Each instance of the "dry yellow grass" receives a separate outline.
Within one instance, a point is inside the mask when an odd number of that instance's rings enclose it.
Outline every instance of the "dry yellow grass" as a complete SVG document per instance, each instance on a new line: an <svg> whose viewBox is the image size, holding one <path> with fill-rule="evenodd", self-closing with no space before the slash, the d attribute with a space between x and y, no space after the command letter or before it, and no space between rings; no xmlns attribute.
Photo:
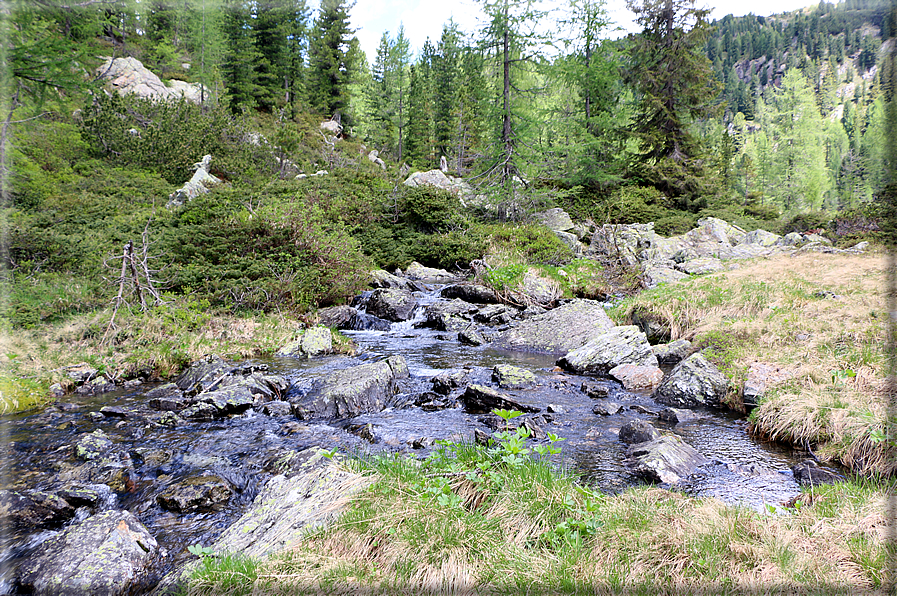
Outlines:
<svg viewBox="0 0 897 596"><path fill-rule="evenodd" d="M882 255L835 255L808 253L793 257L783 256L746 263L736 269L669 285L640 295L618 311L618 318L625 320L635 311L645 312L668 327L673 338L687 338L702 346L732 380L736 392L740 390L752 362L765 362L779 366L792 374L792 379L773 389L753 415L753 428L761 436L816 448L822 458L839 461L857 472L893 474L897 469L897 452L882 439L888 415L885 282L888 259Z"/></svg>

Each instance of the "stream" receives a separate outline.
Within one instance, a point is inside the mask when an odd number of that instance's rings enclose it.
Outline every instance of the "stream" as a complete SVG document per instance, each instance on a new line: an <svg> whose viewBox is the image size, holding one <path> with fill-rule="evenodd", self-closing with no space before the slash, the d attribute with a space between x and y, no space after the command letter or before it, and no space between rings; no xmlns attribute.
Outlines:
<svg viewBox="0 0 897 596"><path fill-rule="evenodd" d="M138 517L163 548L160 576L190 557L186 545L211 544L223 530L238 519L269 478L281 471L285 456L317 446L347 452L387 451L426 455L436 439L471 440L476 429L492 433L481 417L457 407L427 411L419 406L402 407L402 397L431 391L430 378L450 370L463 370L469 383L489 384L493 366L507 363L530 371L538 377L535 388L504 392L550 412L545 429L566 439L556 463L578 474L584 482L610 494L643 482L632 474L624 461L627 446L618 439L619 426L631 419L643 419L663 432L677 434L711 461L674 488L698 497L710 497L763 510L767 503L779 505L800 492L790 468L806 454L750 438L745 418L725 411L696 409L694 418L677 424L665 423L655 415L665 407L655 402L649 392L628 392L616 381L571 375L555 367L556 357L462 345L455 335L420 326L424 307L440 299L436 288L416 294L420 305L411 320L392 324L388 331L345 331L360 347L357 357L333 356L305 360L289 357L257 359L244 363L283 376L296 387L340 369L394 355L405 357L411 378L401 381L395 407L345 420L299 421L292 415L271 416L251 408L243 414L206 421L184 420L173 426L153 424L145 393L160 385L151 383L92 396L69 395L41 410L0 418L4 464L3 489L53 491L76 486L92 489L97 499L76 512L75 521L103 509L128 509ZM234 493L225 505L205 512L179 513L161 508L156 496L201 474L224 480ZM85 434L101 429L128 461L113 488L90 475L73 455L73 445ZM60 529L5 531L0 544L0 593L16 593L12 579L18 562ZM623 407L619 413L603 417L592 412L597 401L582 391L583 383L603 385L609 400ZM97 415L101 407L117 407L123 415Z"/></svg>

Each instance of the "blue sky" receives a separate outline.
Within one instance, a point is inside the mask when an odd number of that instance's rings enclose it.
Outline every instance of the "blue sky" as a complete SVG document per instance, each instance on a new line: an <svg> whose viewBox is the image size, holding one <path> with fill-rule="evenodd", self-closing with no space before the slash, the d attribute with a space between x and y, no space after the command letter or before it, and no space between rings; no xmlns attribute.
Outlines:
<svg viewBox="0 0 897 596"><path fill-rule="evenodd" d="M351 25L358 30L356 34L370 61L374 58L381 35L385 30L394 36L400 24L404 24L405 32L415 52L420 49L428 36L434 42L440 37L443 24L452 17L466 33L477 30L481 15L478 3L473 0L357 0L351 14ZM712 18L720 18L728 14L742 15L749 13L766 16L772 14L791 10L818 3L811 0L752 0L748 2L741 0L713 0L703 5L713 8ZM626 0L607 0L606 9L613 24L626 30L634 30L632 15L626 8ZM562 5L562 0L549 0L549 4ZM702 6L699 0L697 5Z"/></svg>

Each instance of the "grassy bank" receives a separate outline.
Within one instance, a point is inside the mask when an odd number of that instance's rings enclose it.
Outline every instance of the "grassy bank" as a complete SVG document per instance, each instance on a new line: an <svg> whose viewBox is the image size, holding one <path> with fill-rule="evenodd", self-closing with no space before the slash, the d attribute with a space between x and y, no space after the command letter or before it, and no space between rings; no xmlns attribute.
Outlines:
<svg viewBox="0 0 897 596"><path fill-rule="evenodd" d="M622 303L610 312L619 323L628 323L634 314L651 319L668 329L672 339L687 338L707 353L731 380L730 404L737 408L750 364L763 361L777 366L788 377L771 389L751 416L753 430L761 436L802 446L809 445L821 459L839 462L861 474L891 474L897 471L897 451L884 435L888 415L885 288L886 258L882 255L833 255L811 253L758 260L733 270L695 278L647 291Z"/></svg>
<svg viewBox="0 0 897 596"><path fill-rule="evenodd" d="M335 525L312 534L297 548L258 562L236 556L205 560L185 591L190 594L507 594L808 593L839 594L873 590L885 582L889 557L885 500L890 487L872 482L850 482L808 491L791 507L771 514L729 506L715 500L697 500L662 489L642 487L612 497L591 491L545 463L530 459L509 459L507 446L489 451L481 447L450 445L425 461L383 457L347 462L353 470L374 476L372 487L355 499Z"/></svg>
<svg viewBox="0 0 897 596"><path fill-rule="evenodd" d="M59 382L66 391L74 391L74 385L65 373L65 367L85 362L109 379L118 381L139 377L165 379L177 374L191 362L211 352L234 360L272 353L293 339L311 320L276 314L249 314L237 315L189 300L180 299L143 313L119 314L113 328L109 327L111 312L106 310L71 317L64 322L44 325L33 329L5 329L0 335L0 412L23 411L47 402L50 398L49 385ZM350 352L352 348L348 339L335 333L336 349Z"/></svg>

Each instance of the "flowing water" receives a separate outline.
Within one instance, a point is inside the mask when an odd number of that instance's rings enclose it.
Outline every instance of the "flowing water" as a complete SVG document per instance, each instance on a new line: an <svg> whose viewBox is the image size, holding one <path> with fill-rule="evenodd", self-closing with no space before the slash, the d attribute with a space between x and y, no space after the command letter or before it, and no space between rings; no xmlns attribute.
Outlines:
<svg viewBox="0 0 897 596"><path fill-rule="evenodd" d="M459 407L427 412L418 407L393 408L347 420L301 423L291 416L273 417L251 410L244 414L214 421L186 421L172 428L151 424L144 394L155 386L150 384L90 397L72 396L39 412L2 417L5 488L53 491L74 484L95 488L101 497L95 509L127 508L141 520L166 551L162 573L186 558L186 545L209 544L243 513L269 477L281 471L285 455L315 446L346 451L386 450L422 454L438 439L470 439L475 429L491 432L478 415L468 414ZM430 390L429 379L443 371L464 369L469 381L488 385L493 365L506 363L530 370L538 376L535 388L506 392L518 401L554 411L545 429L565 438L557 463L579 474L585 482L611 493L642 482L630 472L624 460L626 447L617 437L620 426L631 418L647 420L663 431L675 433L712 461L676 488L697 496L710 496L760 509L768 503L780 504L800 492L789 469L802 454L750 438L743 419L720 411L698 410L696 419L674 425L661 423L654 415L664 408L645 393L628 392L613 381L600 380L610 391L606 400L624 407L616 416L598 416L591 411L597 401L580 390L583 383L597 380L563 373L554 367L555 357L464 346L444 332L418 327L423 307L438 299L436 292L419 293L421 308L413 321L393 324L390 330L347 332L360 347L360 357L328 357L311 360L276 358L252 361L300 385L334 370L392 355L404 356L412 377L399 385L409 395ZM102 484L87 482L71 448L80 436L102 428L121 453L130 454L131 473L115 493ZM226 481L235 494L225 506L210 512L181 514L163 510L155 499L161 492L197 475L213 475ZM7 532L0 555L7 569L0 581L0 593L12 590L9 580L14 563L56 532ZM119 406L129 413L124 419L97 416L102 406ZM90 513L86 508L78 513L79 518Z"/></svg>

